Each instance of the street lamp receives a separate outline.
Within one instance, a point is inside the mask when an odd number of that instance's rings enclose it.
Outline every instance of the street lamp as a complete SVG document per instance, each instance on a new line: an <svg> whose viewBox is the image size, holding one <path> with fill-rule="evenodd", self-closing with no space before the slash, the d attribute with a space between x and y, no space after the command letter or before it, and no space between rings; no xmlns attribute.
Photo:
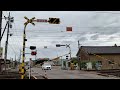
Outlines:
<svg viewBox="0 0 120 90"><path fill-rule="evenodd" d="M23 38L23 51L22 58L22 62L21 67L22 65L21 75L21 79L24 79L25 73L25 62L24 64L25 56L25 41L27 41L26 38L26 31L25 31L28 24L31 23L32 25L36 25L33 23L33 20L36 18L34 17L31 19L29 19L25 16L24 18L28 21L24 23L24 27Z"/></svg>

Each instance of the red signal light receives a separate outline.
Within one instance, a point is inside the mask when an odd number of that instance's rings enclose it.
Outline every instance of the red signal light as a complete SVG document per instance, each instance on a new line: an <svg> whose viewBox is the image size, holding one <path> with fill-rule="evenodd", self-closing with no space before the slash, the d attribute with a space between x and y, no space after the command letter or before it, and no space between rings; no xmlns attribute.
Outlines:
<svg viewBox="0 0 120 90"><path fill-rule="evenodd" d="M36 55L38 53L34 51L33 52L32 50L31 55Z"/></svg>

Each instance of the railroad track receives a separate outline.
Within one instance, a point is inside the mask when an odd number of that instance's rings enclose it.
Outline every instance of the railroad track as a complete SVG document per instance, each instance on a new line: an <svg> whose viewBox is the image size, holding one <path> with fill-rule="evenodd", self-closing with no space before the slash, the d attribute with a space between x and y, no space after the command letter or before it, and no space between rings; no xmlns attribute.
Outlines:
<svg viewBox="0 0 120 90"><path fill-rule="evenodd" d="M111 70L105 70L97 71L97 72L102 74L105 75L111 75L115 76L120 77L120 70L119 69L113 70L115 69Z"/></svg>
<svg viewBox="0 0 120 90"><path fill-rule="evenodd" d="M49 79L44 75L40 74L37 72L32 71L32 75L33 73L32 77L35 79Z"/></svg>

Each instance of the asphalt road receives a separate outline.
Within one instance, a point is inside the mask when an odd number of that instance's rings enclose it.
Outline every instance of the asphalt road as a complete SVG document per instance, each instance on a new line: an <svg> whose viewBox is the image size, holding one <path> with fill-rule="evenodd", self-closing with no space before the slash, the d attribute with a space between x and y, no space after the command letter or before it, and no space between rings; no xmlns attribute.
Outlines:
<svg viewBox="0 0 120 90"><path fill-rule="evenodd" d="M45 76L49 79L120 79L120 78L114 77L110 76L112 77L100 76L102 75L97 75L97 73L93 72L82 71L78 70L61 70L61 68L57 66L55 66L51 68L53 69L51 70L43 70L39 67L40 68L34 68L30 69L32 70L32 75L37 77L41 76Z"/></svg>

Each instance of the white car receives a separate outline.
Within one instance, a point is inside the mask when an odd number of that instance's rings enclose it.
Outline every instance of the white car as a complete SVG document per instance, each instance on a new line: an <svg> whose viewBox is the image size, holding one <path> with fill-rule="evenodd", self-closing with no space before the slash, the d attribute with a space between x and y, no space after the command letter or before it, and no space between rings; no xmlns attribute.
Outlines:
<svg viewBox="0 0 120 90"><path fill-rule="evenodd" d="M44 63L42 66L42 70L51 70L51 65L48 63Z"/></svg>

